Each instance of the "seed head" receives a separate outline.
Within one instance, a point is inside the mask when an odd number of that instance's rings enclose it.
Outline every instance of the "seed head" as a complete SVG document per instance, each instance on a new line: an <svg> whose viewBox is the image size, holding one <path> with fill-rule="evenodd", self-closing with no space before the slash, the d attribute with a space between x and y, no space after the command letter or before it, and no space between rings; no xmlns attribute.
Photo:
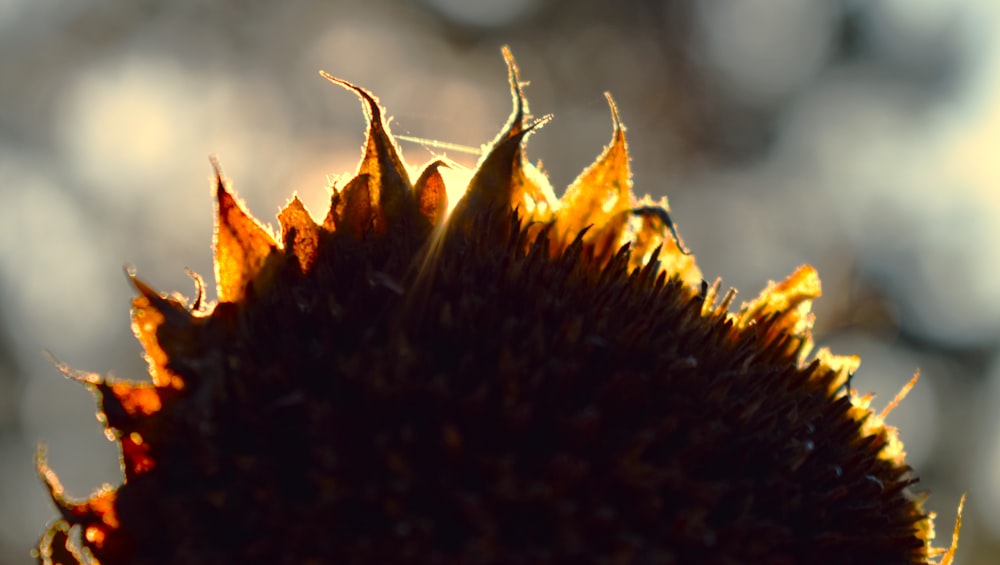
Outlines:
<svg viewBox="0 0 1000 565"><path fill-rule="evenodd" d="M932 517L924 511L896 431L847 385L860 360L812 350L810 302L821 294L818 275L807 265L732 313L733 292L705 282L680 238L666 202L633 197L624 127L611 97L613 136L601 156L557 199L543 174L524 158L525 140L546 120L530 121L514 60L505 49L514 103L513 115L479 165L451 214L438 161L411 179L374 95L346 81L323 75L359 95L370 120L361 164L350 182L334 187L326 216L314 219L296 197L279 213L277 234L249 215L216 165L215 275L219 302L207 305L197 276L197 297L189 303L156 291L134 276L133 330L146 351L150 382L116 382L62 368L96 393L106 431L121 447L124 482L79 501L69 499L42 455L37 465L61 514L39 543L38 556L45 563L496 563L922 563L950 563L954 552L932 549Z"/></svg>

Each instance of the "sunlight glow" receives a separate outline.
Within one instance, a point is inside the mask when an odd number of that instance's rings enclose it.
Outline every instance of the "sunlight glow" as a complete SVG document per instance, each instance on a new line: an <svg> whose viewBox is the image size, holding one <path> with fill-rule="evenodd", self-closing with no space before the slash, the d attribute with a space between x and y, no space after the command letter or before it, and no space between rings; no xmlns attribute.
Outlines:
<svg viewBox="0 0 1000 565"><path fill-rule="evenodd" d="M450 215L454 208L464 195L473 175L474 171L468 167L452 162L448 162L448 166L440 167L439 171L444 181L448 198L447 207L447 215Z"/></svg>

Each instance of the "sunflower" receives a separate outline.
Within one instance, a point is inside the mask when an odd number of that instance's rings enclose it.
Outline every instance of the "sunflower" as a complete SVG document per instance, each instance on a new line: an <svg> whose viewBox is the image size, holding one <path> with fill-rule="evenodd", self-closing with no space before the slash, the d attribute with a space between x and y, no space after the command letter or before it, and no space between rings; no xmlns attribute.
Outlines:
<svg viewBox="0 0 1000 565"><path fill-rule="evenodd" d="M107 434L120 445L124 481L79 501L68 498L40 450L37 466L61 515L42 537L36 553L44 563L951 563L955 549L934 549L932 524L894 428L849 386L860 360L820 350L812 356L810 301L821 295L818 275L807 265L732 312L734 292L706 282L678 234L666 201L633 196L624 127L611 97L612 141L559 199L542 173L525 159L524 142L546 119L530 120L514 60L505 48L514 105L513 115L474 171L463 196L450 210L439 161L427 164L413 182L373 95L349 82L323 75L359 96L370 120L361 162L353 179L333 188L328 212L315 219L295 197L279 213L280 233L274 233L247 213L216 165L217 210L214 249L218 303L207 304L199 276L194 300L159 293L133 275L132 328L145 349L151 380L145 383L117 382L60 366L68 376L95 391Z"/></svg>

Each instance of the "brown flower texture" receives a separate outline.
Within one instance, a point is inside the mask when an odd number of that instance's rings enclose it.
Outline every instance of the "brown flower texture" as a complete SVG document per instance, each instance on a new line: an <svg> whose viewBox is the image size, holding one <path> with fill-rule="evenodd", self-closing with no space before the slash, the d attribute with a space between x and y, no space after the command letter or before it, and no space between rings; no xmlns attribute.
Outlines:
<svg viewBox="0 0 1000 565"><path fill-rule="evenodd" d="M706 283L675 232L665 202L634 199L623 125L612 101L613 141L559 199L524 154L525 140L541 122L529 120L514 61L505 50L514 102L514 113L473 174L464 196L450 213L439 161L428 164L412 182L374 96L342 80L326 77L361 96L370 123L360 167L349 183L333 188L330 209L317 221L296 197L278 214L280 235L251 218L217 170L217 215L214 248L218 304L204 303L200 280L195 300L160 294L134 276L133 330L147 353L151 383L116 382L63 368L67 375L96 391L103 425L121 448L124 482L79 501L69 499L42 455L38 467L61 514L40 541L37 554L44 563L773 563L952 563L954 551L932 548L933 527L895 431L848 386L859 359L811 352L810 301L821 294L817 273L806 265L732 314L733 293Z"/></svg>

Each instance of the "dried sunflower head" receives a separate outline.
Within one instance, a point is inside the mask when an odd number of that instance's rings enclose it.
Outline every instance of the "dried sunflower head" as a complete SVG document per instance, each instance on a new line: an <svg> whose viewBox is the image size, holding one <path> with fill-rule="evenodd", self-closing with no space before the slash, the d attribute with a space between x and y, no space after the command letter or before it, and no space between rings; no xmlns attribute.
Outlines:
<svg viewBox="0 0 1000 565"><path fill-rule="evenodd" d="M97 393L106 431L121 446L124 483L77 502L68 498L42 456L38 466L61 515L42 538L37 552L42 562L161 563L906 563L951 562L953 552L932 549L932 518L909 488L915 481L895 432L848 385L858 360L821 350L812 358L810 301L821 293L817 274L807 265L731 314L732 295L706 283L676 234L665 203L634 199L624 129L612 101L613 141L560 199L524 156L524 140L540 123L529 122L514 61L506 51L515 112L472 176L465 194L450 213L438 161L412 181L372 94L328 76L359 95L369 116L368 136L357 175L333 192L326 217L314 219L296 197L279 213L280 235L251 218L218 173L215 258L218 304L204 304L201 287L191 304L160 294L134 276L133 329L147 352L151 383L116 382L64 369Z"/></svg>

